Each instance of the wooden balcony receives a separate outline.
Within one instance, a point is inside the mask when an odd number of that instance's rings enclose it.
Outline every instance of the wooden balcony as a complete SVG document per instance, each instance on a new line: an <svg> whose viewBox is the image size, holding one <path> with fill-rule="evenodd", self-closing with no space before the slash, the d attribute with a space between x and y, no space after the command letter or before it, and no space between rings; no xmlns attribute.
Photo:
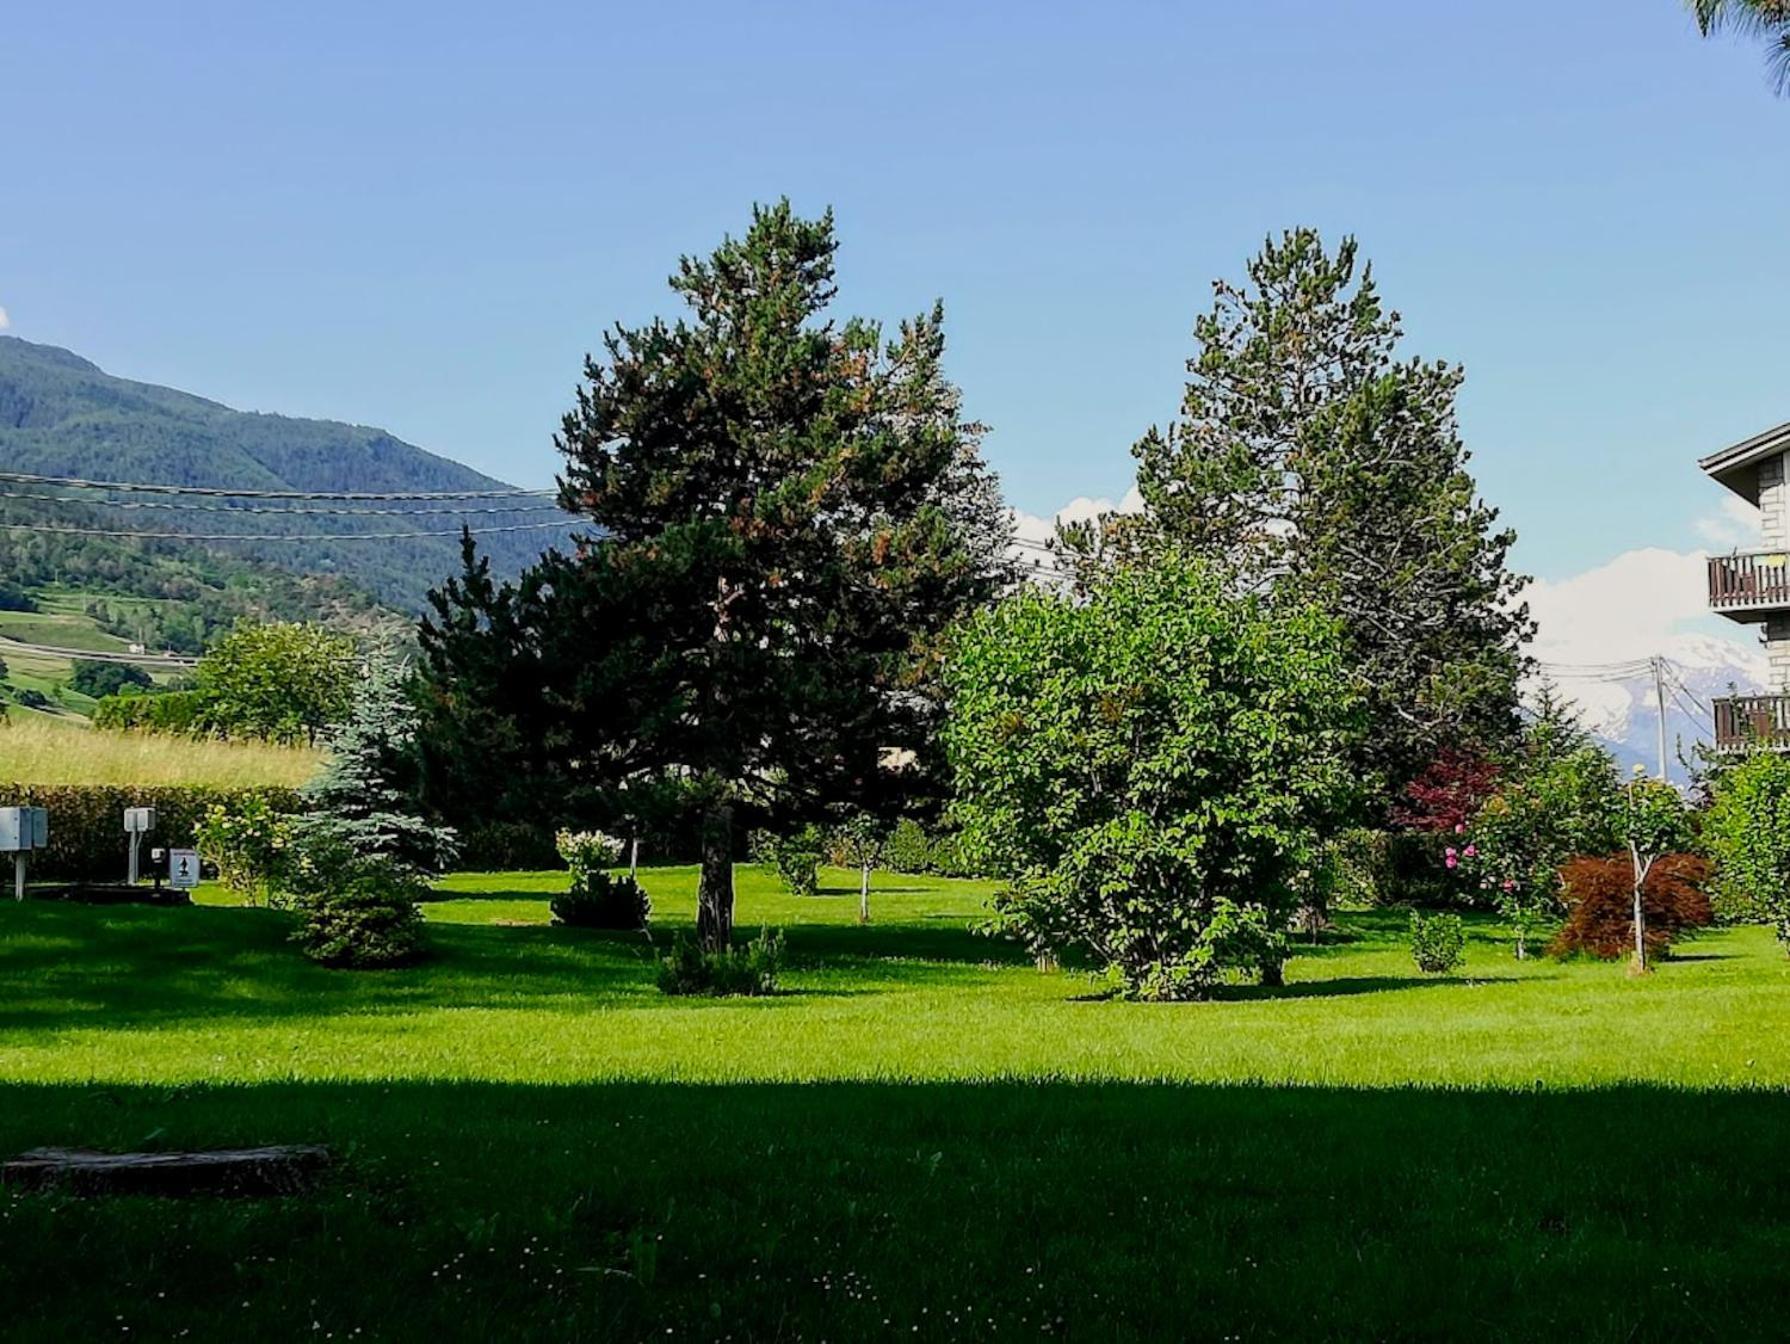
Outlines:
<svg viewBox="0 0 1790 1344"><path fill-rule="evenodd" d="M1714 699L1713 704L1715 743L1717 751L1734 752L1759 748L1790 749L1790 695L1755 695Z"/></svg>
<svg viewBox="0 0 1790 1344"><path fill-rule="evenodd" d="M1790 553L1780 551L1745 553L1709 557L1708 582L1709 604L1713 610L1741 622L1757 622L1776 612L1790 611Z"/></svg>

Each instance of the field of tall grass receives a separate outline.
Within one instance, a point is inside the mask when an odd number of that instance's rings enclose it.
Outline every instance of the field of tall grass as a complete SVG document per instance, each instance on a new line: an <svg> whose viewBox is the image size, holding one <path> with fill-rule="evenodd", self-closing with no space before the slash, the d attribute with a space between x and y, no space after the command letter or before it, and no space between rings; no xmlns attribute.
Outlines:
<svg viewBox="0 0 1790 1344"><path fill-rule="evenodd" d="M0 723L0 783L67 785L208 786L213 787L300 786L310 778L324 758L319 750L262 743L188 739L150 734L105 732L33 715L16 714Z"/></svg>

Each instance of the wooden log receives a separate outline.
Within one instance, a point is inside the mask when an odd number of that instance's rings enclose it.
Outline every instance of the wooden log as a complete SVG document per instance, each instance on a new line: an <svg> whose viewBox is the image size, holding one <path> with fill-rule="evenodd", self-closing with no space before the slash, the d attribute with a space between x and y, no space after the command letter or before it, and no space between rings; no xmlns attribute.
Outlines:
<svg viewBox="0 0 1790 1344"><path fill-rule="evenodd" d="M166 1196L203 1195L263 1196L298 1193L313 1185L332 1160L328 1148L315 1145L279 1145L254 1148L190 1152L114 1153L68 1148L38 1148L22 1154L0 1166L0 1185L26 1190L54 1190L82 1196L133 1195Z"/></svg>

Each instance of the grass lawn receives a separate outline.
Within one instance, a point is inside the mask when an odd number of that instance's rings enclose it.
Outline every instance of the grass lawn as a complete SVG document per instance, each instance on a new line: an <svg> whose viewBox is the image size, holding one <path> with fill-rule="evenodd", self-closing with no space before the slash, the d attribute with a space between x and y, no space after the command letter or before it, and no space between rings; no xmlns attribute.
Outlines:
<svg viewBox="0 0 1790 1344"><path fill-rule="evenodd" d="M431 962L376 976L307 966L285 943L286 916L237 908L107 909L0 904L0 1153L46 1143L123 1147L323 1140L344 1156L340 1172L318 1195L281 1201L84 1201L0 1194L0 1294L10 1339L712 1339L1779 1338L1790 1303L1783 1130L1790 1070L1790 964L1763 929L1713 932L1642 982L1613 966L1512 961L1493 924L1476 924L1466 970L1439 982L1415 975L1396 914L1357 914L1291 964L1287 989L1180 1007L1100 1002L1077 974L1040 975L1013 948L973 935L987 885L881 875L870 927L857 927L855 874L833 871L818 898L787 898L760 869L740 869L739 923L788 929L791 993L768 1000L703 1002L659 996L645 939L547 927L546 901L563 874L460 875L430 904ZM658 943L693 920L694 869L645 871Z"/></svg>

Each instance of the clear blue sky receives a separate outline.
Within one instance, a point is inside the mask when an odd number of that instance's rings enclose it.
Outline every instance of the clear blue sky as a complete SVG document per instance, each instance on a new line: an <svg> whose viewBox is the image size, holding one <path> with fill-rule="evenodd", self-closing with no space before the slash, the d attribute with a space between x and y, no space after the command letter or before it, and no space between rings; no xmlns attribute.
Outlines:
<svg viewBox="0 0 1790 1344"><path fill-rule="evenodd" d="M8 10L0 53L6 148L0 162L0 298L17 336L66 345L123 375L176 385L244 407L368 422L522 484L546 484L556 464L549 437L601 327L671 309L663 281L679 253L707 248L765 198L839 213L843 307L892 320L944 298L958 379L1016 506L1045 513L1078 494L1119 496L1131 482L1130 442L1176 408L1191 322L1214 275L1235 273L1266 231L1304 222L1359 235L1418 352L1467 365L1464 422L1486 493L1522 532L1520 560L1555 577L1636 545L1692 546L1691 519L1718 505L1691 460L1790 415L1790 102L1771 98L1756 48L1699 41L1677 0L1257 0L1247 4L457 4L23 4Z"/></svg>

